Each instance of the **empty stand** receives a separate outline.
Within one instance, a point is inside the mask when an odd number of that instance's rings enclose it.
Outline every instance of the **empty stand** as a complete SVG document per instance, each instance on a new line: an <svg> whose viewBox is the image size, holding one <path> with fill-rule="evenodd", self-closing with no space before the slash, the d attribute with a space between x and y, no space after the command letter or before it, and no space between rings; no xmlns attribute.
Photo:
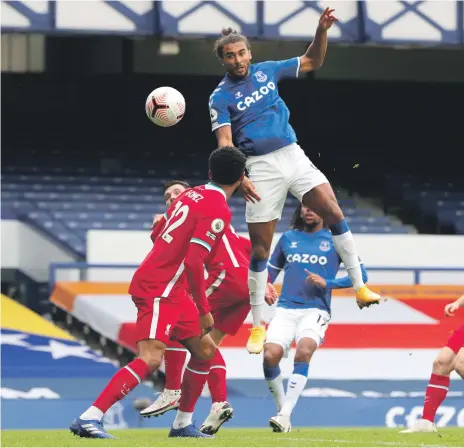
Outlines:
<svg viewBox="0 0 464 448"><path fill-rule="evenodd" d="M163 182L167 180L159 177L112 177L99 175L25 174L7 173L2 178L2 212L28 222L49 234L82 256L85 255L86 232L91 229L132 230L150 230L154 214L162 212L165 208L163 196ZM369 208L357 208L354 199L341 199L340 203L353 231L357 233L408 233L408 228L394 223L389 216L373 216ZM245 204L242 198L237 196L230 199L230 206L233 213L233 225L237 231L247 232L245 220ZM282 219L277 226L277 231L282 232L287 229L294 210L298 203L296 199L289 195L284 208ZM193 172L188 180L193 185L204 183L199 172ZM167 173L176 178L181 172L177 171Z"/></svg>
<svg viewBox="0 0 464 448"><path fill-rule="evenodd" d="M436 233L464 234L464 181L460 179L453 181L446 181L439 179L425 179L414 176L401 176L397 175L387 177L384 195L387 210L392 209L400 210L403 216L419 227L422 231Z"/></svg>

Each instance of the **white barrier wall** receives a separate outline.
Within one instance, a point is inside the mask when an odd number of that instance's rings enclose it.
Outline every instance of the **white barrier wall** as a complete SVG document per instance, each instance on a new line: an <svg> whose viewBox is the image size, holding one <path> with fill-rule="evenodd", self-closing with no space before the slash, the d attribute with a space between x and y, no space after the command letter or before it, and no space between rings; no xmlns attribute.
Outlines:
<svg viewBox="0 0 464 448"><path fill-rule="evenodd" d="M464 268L464 236L448 235L355 235L358 251L367 267ZM116 231L90 230L87 236L87 263L114 264L140 264L152 247L149 232L141 231ZM414 276L412 271L404 272L369 272L370 283L413 284ZM421 276L421 283L430 284L464 284L464 272L423 272ZM109 280L115 281L115 274L120 281L130 280L133 270L121 271L110 271L100 270L91 274L92 279ZM280 234L276 234L273 245L278 241Z"/></svg>
<svg viewBox="0 0 464 448"><path fill-rule="evenodd" d="M49 270L49 264L53 262L72 262L76 260L74 256L60 247L54 242L24 223L14 220L1 220L1 268L19 269L34 280L43 282L48 280Z"/></svg>

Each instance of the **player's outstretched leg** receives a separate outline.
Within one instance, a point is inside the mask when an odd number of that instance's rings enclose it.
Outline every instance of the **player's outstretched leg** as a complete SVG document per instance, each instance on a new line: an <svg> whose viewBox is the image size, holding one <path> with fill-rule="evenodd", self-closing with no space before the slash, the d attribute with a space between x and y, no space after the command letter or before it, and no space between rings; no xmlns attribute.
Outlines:
<svg viewBox="0 0 464 448"><path fill-rule="evenodd" d="M258 354L262 351L266 336L265 326L263 324L263 308L265 304L265 290L268 278L267 262L267 258L263 260L259 260L252 256L250 263L248 283L249 288L251 309L253 320L253 325L250 336L247 343L247 350L253 354Z"/></svg>
<svg viewBox="0 0 464 448"><path fill-rule="evenodd" d="M331 186L327 182L315 187L306 193L303 197L303 204L313 210L323 218L325 224L328 225L332 233L335 248L337 252L342 260L353 285L356 295L356 301L360 309L380 302L381 296L373 292L364 284L360 261L356 248L353 236L342 212L337 202Z"/></svg>
<svg viewBox="0 0 464 448"><path fill-rule="evenodd" d="M455 369L462 375L464 374L464 351L463 347L464 339L464 331L460 336L457 330L450 338L446 347L442 348L436 359L434 360L432 374L426 392L422 417L412 427L399 432L404 433L429 432L437 432L434 422L437 410L446 397L449 389L451 372Z"/></svg>
<svg viewBox="0 0 464 448"><path fill-rule="evenodd" d="M211 411L210 412L206 419L200 427L201 432L212 435L217 433L221 426L233 417L234 412L232 406L228 403L227 398L226 373L226 364L219 349L217 349L211 363L210 371L208 377L208 384L211 395L212 403Z"/></svg>
<svg viewBox="0 0 464 448"><path fill-rule="evenodd" d="M181 397L176 417L169 433L169 437L182 438L188 437L201 438L210 438L214 436L202 433L192 422L193 411L206 383L210 368L212 359L216 350L216 346L209 335L201 337L193 337L182 342L191 352L192 356L186 368L183 379L181 389Z"/></svg>
<svg viewBox="0 0 464 448"><path fill-rule="evenodd" d="M252 255L250 261L248 276L248 283L250 298L251 309L253 320L253 325L250 336L247 343L247 349L250 354L259 354L263 349L264 343L266 340L266 330L264 325L263 312L265 301L266 286L268 281L268 273L267 264L269 257L272 240L277 220L267 222L258 222L248 223L249 234L252 245Z"/></svg>
<svg viewBox="0 0 464 448"><path fill-rule="evenodd" d="M167 412L178 408L181 395L181 385L184 366L187 354L187 350L179 343L173 341L166 349L164 356L166 381L165 388L164 390L151 405L141 411L140 410L140 415L147 418L160 416Z"/></svg>
<svg viewBox="0 0 464 448"><path fill-rule="evenodd" d="M70 427L70 431L77 436L87 438L109 438L114 439L115 437L106 432L103 426L103 417L110 407L127 395L151 373L159 368L165 347L162 342L155 340L145 340L138 342L139 357L117 372L110 381L106 387L92 405L78 418L73 421Z"/></svg>

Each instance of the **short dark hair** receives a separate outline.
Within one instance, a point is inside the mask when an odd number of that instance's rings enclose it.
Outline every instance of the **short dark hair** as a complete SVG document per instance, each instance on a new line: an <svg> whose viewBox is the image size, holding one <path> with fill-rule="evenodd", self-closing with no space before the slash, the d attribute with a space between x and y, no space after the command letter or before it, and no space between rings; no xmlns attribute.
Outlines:
<svg viewBox="0 0 464 448"><path fill-rule="evenodd" d="M163 192L166 192L166 190L174 185L180 185L188 189L192 187L187 183L187 182L179 180L172 180L165 183L164 187Z"/></svg>
<svg viewBox="0 0 464 448"><path fill-rule="evenodd" d="M300 203L296 208L294 212L290 221L290 227L291 229L303 231L304 229L304 221L302 217L301 216L301 212L302 204Z"/></svg>
<svg viewBox="0 0 464 448"><path fill-rule="evenodd" d="M215 149L210 155L209 160L209 167L211 174L211 180L220 185L234 185L241 177L244 174L246 161L246 156L237 148L230 146Z"/></svg>
<svg viewBox="0 0 464 448"><path fill-rule="evenodd" d="M244 42L249 50L251 49L251 45L247 37L241 34L235 30L231 28L223 28L221 33L221 37L216 40L214 47L214 51L219 59L223 59L223 50L225 45L241 42Z"/></svg>

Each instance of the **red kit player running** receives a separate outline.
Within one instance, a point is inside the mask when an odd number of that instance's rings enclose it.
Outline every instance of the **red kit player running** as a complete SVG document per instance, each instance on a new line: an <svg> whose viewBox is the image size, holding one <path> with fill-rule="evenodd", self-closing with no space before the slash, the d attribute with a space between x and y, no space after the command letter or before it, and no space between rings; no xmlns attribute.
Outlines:
<svg viewBox="0 0 464 448"><path fill-rule="evenodd" d="M401 431L401 433L432 432L437 432L434 422L437 411L439 407L446 397L450 386L450 374L454 369L464 380L464 323L452 334L448 340L447 345L441 349L436 359L434 360L432 374L426 392L422 417L409 429ZM460 307L464 307L464 296L462 296L454 302L446 305L444 311L446 316L451 317Z"/></svg>
<svg viewBox="0 0 464 448"><path fill-rule="evenodd" d="M243 181L246 157L236 148L226 147L212 152L209 161L211 183L186 191L168 211L153 230L152 238L154 242L152 249L133 276L129 291L138 310L137 321L137 358L115 374L107 386L89 409L73 422L70 428L71 432L81 437L96 438L115 438L105 431L102 424L102 417L112 405L123 398L151 373L159 368L167 345L172 339L180 341L192 355L183 378L182 391L178 413L169 434L170 437L213 437L199 431L192 423L193 410L206 382L210 366L210 360L214 357L216 346L209 334L214 324L206 294L203 264L208 266L208 260L214 258L223 235L230 223L231 214L227 201Z"/></svg>
<svg viewBox="0 0 464 448"><path fill-rule="evenodd" d="M208 275L206 282L206 294L208 298L215 324L210 336L218 347L226 335L235 335L245 320L250 310L249 295L247 282L249 261L251 254L251 244L249 240L236 234L231 226L225 233L220 244L214 260L210 260L207 267ZM185 348L175 341L171 341L165 351L165 370L166 380L165 389L155 402L140 413L144 417L158 416L179 406L183 368L187 354ZM207 379L212 401L211 411L204 423L200 426L201 431L207 434L215 434L223 424L233 416L233 409L227 401L226 382L226 366L220 350L217 349L211 363L210 371ZM168 209L174 202L190 185L184 181L172 180L165 185L164 195ZM278 294L269 282L266 296L276 299ZM155 215L154 225L161 219L163 215Z"/></svg>

